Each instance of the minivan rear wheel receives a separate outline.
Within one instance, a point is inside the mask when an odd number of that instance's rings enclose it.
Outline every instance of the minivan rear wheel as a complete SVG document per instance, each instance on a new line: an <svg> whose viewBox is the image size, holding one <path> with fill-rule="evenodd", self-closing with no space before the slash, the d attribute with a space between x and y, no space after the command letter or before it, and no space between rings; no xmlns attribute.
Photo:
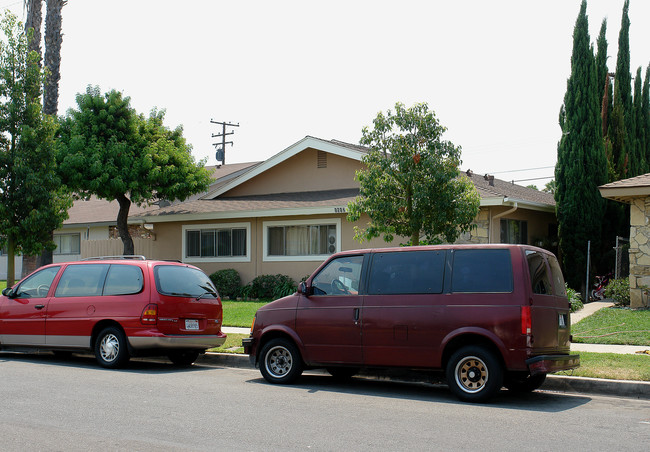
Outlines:
<svg viewBox="0 0 650 452"><path fill-rule="evenodd" d="M184 350L180 351L174 351L168 353L168 357L172 363L178 366L189 366L193 364L197 359L200 353L199 351L189 350Z"/></svg>
<svg viewBox="0 0 650 452"><path fill-rule="evenodd" d="M296 380L302 373L303 368L302 361L299 351L295 345L289 340L279 338L271 340L265 344L261 351L260 370L264 378L269 382L275 384L287 384Z"/></svg>
<svg viewBox="0 0 650 452"><path fill-rule="evenodd" d="M119 368L126 364L130 359L125 335L123 331L119 328L112 326L106 328L100 332L95 343L95 355L96 359L101 366L107 368Z"/></svg>
<svg viewBox="0 0 650 452"><path fill-rule="evenodd" d="M500 362L492 352L482 346L465 346L453 353L446 366L446 377L449 388L460 400L471 402L483 402L494 396L501 388L503 384L503 370Z"/></svg>

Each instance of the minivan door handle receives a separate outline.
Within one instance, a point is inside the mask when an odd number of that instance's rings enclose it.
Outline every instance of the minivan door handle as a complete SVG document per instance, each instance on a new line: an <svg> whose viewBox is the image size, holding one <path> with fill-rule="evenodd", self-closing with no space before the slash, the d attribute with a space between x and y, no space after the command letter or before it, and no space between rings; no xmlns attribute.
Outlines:
<svg viewBox="0 0 650 452"><path fill-rule="evenodd" d="M34 306L36 308L34 309L40 310L44 308L46 306L42 304L39 304Z"/></svg>
<svg viewBox="0 0 650 452"><path fill-rule="evenodd" d="M360 312L359 308L355 308L354 311L354 318L355 324L358 324L359 320Z"/></svg>

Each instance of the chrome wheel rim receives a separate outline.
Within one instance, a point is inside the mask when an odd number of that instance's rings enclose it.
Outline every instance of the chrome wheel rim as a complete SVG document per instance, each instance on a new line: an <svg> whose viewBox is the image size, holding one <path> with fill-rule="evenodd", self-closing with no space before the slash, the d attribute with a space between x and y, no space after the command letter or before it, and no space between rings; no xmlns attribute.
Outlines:
<svg viewBox="0 0 650 452"><path fill-rule="evenodd" d="M460 389L467 393L476 393L481 391L487 383L489 378L489 371L487 366L482 359L475 356L468 356L459 361L455 369L455 379L457 384Z"/></svg>
<svg viewBox="0 0 650 452"><path fill-rule="evenodd" d="M269 350L266 356L265 363L266 369L270 375L276 378L283 378L290 372L293 366L293 357L289 350L281 346L276 346Z"/></svg>
<svg viewBox="0 0 650 452"><path fill-rule="evenodd" d="M118 338L113 334L108 334L103 337L100 343L100 353L101 357L104 361L109 362L114 361L117 357L119 353L120 349L120 344Z"/></svg>

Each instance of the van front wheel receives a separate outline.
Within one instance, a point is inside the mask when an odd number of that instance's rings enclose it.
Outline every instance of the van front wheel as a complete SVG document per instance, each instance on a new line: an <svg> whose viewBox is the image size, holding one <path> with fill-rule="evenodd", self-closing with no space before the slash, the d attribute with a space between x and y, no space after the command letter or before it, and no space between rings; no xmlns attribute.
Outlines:
<svg viewBox="0 0 650 452"><path fill-rule="evenodd" d="M265 344L261 351L260 370L263 376L268 382L276 384L287 384L296 380L302 373L303 366L301 357L298 348L289 340L279 338L271 340Z"/></svg>
<svg viewBox="0 0 650 452"><path fill-rule="evenodd" d="M498 393L503 385L503 369L497 357L492 352L481 346L465 346L455 352L451 357L446 366L446 377L450 390L461 400L469 402L484 402Z"/></svg>

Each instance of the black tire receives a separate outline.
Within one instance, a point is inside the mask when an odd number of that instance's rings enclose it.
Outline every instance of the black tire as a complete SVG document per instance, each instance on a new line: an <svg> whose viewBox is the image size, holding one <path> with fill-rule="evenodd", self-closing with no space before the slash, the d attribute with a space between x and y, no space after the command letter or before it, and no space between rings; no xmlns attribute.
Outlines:
<svg viewBox="0 0 650 452"><path fill-rule="evenodd" d="M289 340L279 338L271 340L263 346L260 355L260 370L263 376L269 383L278 384L288 384L293 382L302 374L303 368L302 359L296 346Z"/></svg>
<svg viewBox="0 0 650 452"><path fill-rule="evenodd" d="M190 366L196 361L199 356L200 352L195 350L179 350L179 351L168 352L168 357L172 362L174 364L178 366Z"/></svg>
<svg viewBox="0 0 650 452"><path fill-rule="evenodd" d="M501 363L494 353L481 346L465 346L453 353L446 366L446 378L449 388L460 400L470 402L485 402L497 394L503 385L503 369Z"/></svg>
<svg viewBox="0 0 650 452"><path fill-rule="evenodd" d="M517 393L527 393L535 390L542 386L546 379L546 374L538 374L534 376L527 374L508 374L504 381L504 386L510 391Z"/></svg>
<svg viewBox="0 0 650 452"><path fill-rule="evenodd" d="M359 373L359 368L351 367L329 367L325 369L333 377L338 380L346 380L351 378Z"/></svg>
<svg viewBox="0 0 650 452"><path fill-rule="evenodd" d="M101 331L96 340L94 349L97 362L103 367L108 368L119 368L125 365L130 359L126 337L123 331L119 327L110 326Z"/></svg>

